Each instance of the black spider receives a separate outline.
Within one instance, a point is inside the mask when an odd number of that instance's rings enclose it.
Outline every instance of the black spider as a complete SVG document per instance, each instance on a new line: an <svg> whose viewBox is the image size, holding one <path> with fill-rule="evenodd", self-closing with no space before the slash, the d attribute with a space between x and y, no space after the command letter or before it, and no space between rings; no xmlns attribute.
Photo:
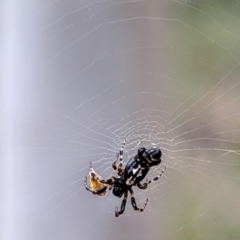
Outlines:
<svg viewBox="0 0 240 240"><path fill-rule="evenodd" d="M128 192L130 192L132 205L135 210L142 212L145 208L147 204L148 200L147 198L142 208L138 208L136 203L132 186L136 186L141 189L146 189L150 183L156 181L162 175L166 168L166 166L159 175L155 177L150 180L147 179L145 183L141 184L140 182L145 178L151 167L161 164L161 156L162 154L160 148L153 148L147 149L143 147L139 147L137 154L128 161L127 165L123 169L123 152L125 141L124 141L115 161L112 164L113 169L117 172L118 177L113 176L105 181L98 175L94 172L96 174L90 174L90 188L87 184L87 176L84 182L86 189L94 194L102 196L106 191L108 187L110 191L112 189L113 195L120 198L124 195L120 210L119 212L116 206L115 215L117 217L124 212L128 196ZM119 159L119 164L117 168L116 163ZM93 184L94 182L98 182L100 184ZM99 186L93 188L92 186ZM92 169L92 166L89 168Z"/></svg>

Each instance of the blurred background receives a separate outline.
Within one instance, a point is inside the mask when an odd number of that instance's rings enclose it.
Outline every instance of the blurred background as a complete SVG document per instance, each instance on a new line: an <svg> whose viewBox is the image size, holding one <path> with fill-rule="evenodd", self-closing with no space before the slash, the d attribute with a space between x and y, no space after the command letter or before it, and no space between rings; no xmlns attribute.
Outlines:
<svg viewBox="0 0 240 240"><path fill-rule="evenodd" d="M239 239L240 205L240 136L240 108L240 67L240 2L236 0L214 1L195 0L191 1L179 0L129 0L125 1L107 0L92 1L86 0L18 1L2 2L1 59L3 68L1 120L2 124L1 199L2 228L1 235L4 240L122 239L171 239L180 240L205 239L232 240ZM104 197L97 197L84 189L83 180L88 174L90 161L94 168L104 179L114 174L111 165L121 145L125 138L124 163L135 154L139 146L162 148L162 163L148 174L149 180L167 167L162 177L144 191L134 188L137 204L142 207L147 196L149 201L144 213L135 212L129 200L124 214L116 219L114 215L115 207L120 207L121 201L110 192Z"/></svg>

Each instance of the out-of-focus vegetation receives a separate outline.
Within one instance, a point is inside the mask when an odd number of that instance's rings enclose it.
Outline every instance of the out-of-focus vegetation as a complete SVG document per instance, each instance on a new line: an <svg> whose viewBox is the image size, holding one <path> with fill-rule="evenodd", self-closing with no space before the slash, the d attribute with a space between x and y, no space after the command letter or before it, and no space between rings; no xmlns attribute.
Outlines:
<svg viewBox="0 0 240 240"><path fill-rule="evenodd" d="M211 137L211 134L231 131L233 133L212 135L220 140L213 143L209 140L192 143L190 147L221 149L226 149L239 151L239 136L236 129L240 129L240 116L230 117L240 110L238 98L240 93L239 83L240 69L238 65L240 58L240 1L172 1L180 6L174 8L176 18L180 21L176 25L174 41L178 41L178 47L189 53L189 57L183 58L181 54L174 59L173 69L186 84L180 91L188 93L197 93L199 99L204 95L204 100L199 102L192 111L194 116L198 115L198 111L204 110L200 113L200 117L194 123L196 128L215 122L209 125L208 129L204 128L199 130L198 134ZM239 225L240 221L240 212L239 195L240 183L239 155L225 152L226 157L218 157L214 150L205 152L202 156L199 152L193 156L198 159L205 159L206 163L194 161L188 164L192 170L190 182L183 180L178 190L179 195L185 195L182 205L182 210L176 213L173 208L172 215L174 228L179 230L174 233L173 239L213 239L224 240L237 239L240 235ZM218 122L219 118L225 120ZM189 224L182 224L189 221ZM219 162L215 164L209 162Z"/></svg>

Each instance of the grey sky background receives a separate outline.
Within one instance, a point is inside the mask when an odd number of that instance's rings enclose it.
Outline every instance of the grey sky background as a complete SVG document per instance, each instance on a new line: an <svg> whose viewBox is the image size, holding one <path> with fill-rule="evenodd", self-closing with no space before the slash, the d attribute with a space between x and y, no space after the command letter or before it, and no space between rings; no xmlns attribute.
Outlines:
<svg viewBox="0 0 240 240"><path fill-rule="evenodd" d="M2 239L10 240L119 239L175 239L239 239L239 152L239 95L240 91L239 72L240 49L239 42L240 3L236 1L113 1L58 1L11 1L3 3L1 52L3 71L1 122L2 127L1 172ZM104 198L94 196L84 189L83 180L88 173L89 161L102 177L107 178L113 174L111 164L117 153L123 139L126 139L124 162L136 153L138 146L157 146L163 150L162 164L149 173L148 178L155 177L166 165L167 169L159 180L144 191L135 190L137 205L142 206L147 196L149 201L144 213L134 212L129 200L124 214L118 218L114 217L115 206L120 207L121 201L108 192Z"/></svg>

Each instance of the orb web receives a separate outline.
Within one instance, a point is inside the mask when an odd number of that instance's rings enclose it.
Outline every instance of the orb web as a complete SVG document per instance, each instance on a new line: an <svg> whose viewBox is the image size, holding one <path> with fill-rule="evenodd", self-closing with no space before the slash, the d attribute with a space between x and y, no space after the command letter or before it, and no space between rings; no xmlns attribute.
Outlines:
<svg viewBox="0 0 240 240"><path fill-rule="evenodd" d="M16 129L15 143L17 160L14 180L16 181L15 202L19 215L14 217L16 232L14 239L76 239L80 237L84 239L160 239L238 239L239 235L239 161L240 102L239 59L239 1L226 2L200 1L116 1L105 0L101 1L64 1L42 2L31 8L29 28L21 33L30 43L26 53L36 61L27 60L31 70L24 65L23 82L24 89L19 90L24 98L20 101L24 106L24 114L20 115L17 126L24 124L24 128ZM96 171L105 179L115 174L111 166L125 138L126 142L123 161L124 165L136 153L139 146L150 147L159 147L162 151L162 163L149 171L148 180L157 175L166 167L165 173L145 190L134 189L136 200L140 208L147 197L149 201L144 213L134 212L129 198L124 214L116 219L114 215L115 207L120 207L121 201L108 191L106 197L97 197L86 191L83 184L84 179L88 174L90 161Z"/></svg>

